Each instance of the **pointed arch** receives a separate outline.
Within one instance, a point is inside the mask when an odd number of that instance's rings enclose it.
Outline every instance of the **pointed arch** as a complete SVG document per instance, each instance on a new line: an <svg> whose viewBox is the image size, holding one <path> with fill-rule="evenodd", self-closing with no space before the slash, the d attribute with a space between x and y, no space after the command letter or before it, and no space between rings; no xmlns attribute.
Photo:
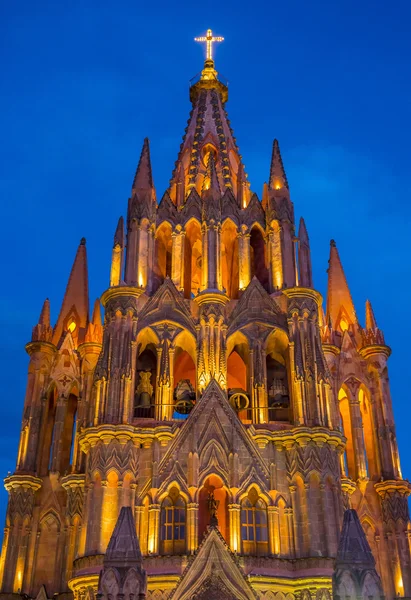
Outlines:
<svg viewBox="0 0 411 600"><path fill-rule="evenodd" d="M186 502L177 486L171 486L167 494L163 499L161 504L160 519L160 549L163 554L181 554L185 552L186 546Z"/></svg>
<svg viewBox="0 0 411 600"><path fill-rule="evenodd" d="M167 221L163 221L157 228L155 235L155 258L153 266L155 281L155 290L162 284L166 277L171 277L172 259L172 225Z"/></svg>
<svg viewBox="0 0 411 600"><path fill-rule="evenodd" d="M267 503L260 493L256 486L252 486L245 497L241 500L241 531L242 549L244 554L257 555L268 555L268 524Z"/></svg>
<svg viewBox="0 0 411 600"><path fill-rule="evenodd" d="M250 246L251 280L255 275L266 291L269 291L269 275L266 243L264 237L264 233L261 227L258 223L254 223L250 229Z"/></svg>
<svg viewBox="0 0 411 600"><path fill-rule="evenodd" d="M60 520L58 514L53 510L49 510L41 517L38 531L35 556L35 566L33 572L34 576L33 581L33 589L38 589L44 584L49 594L60 591L54 588L56 567L57 565L58 543L61 526Z"/></svg>
<svg viewBox="0 0 411 600"><path fill-rule="evenodd" d="M238 232L236 224L229 218L226 218L222 225L220 237L221 243L221 258L222 280L222 285L230 299L234 299L238 297L239 283L239 268L238 245Z"/></svg>
<svg viewBox="0 0 411 600"><path fill-rule="evenodd" d="M192 218L185 224L184 270L184 297L191 298L197 295L199 289L202 289L203 252L202 245L202 240L201 227L197 219Z"/></svg>
<svg viewBox="0 0 411 600"><path fill-rule="evenodd" d="M368 476L371 478L378 476L377 453L377 445L375 437L375 430L370 393L367 387L363 384L361 384L358 395L360 406L362 422L365 453Z"/></svg>

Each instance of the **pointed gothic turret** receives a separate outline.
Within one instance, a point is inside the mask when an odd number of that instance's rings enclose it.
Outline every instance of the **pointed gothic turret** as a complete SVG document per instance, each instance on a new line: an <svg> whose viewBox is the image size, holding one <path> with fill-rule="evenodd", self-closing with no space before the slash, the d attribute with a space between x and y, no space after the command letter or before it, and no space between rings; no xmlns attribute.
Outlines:
<svg viewBox="0 0 411 600"><path fill-rule="evenodd" d="M137 285L141 287L146 287L148 283L149 262L152 258L149 248L151 248L153 233L151 226L155 221L155 215L157 206L155 189L153 181L148 138L145 138L139 162L134 179L132 189L132 195L129 200L127 220L127 247L125 277L125 282L130 285Z"/></svg>
<svg viewBox="0 0 411 600"><path fill-rule="evenodd" d="M131 507L122 507L114 530L107 548L103 563L103 569L100 574L99 583L99 592L98 597L102 600L118 600L122 598L142 600L146 597L147 583L147 575L142 565L142 556ZM113 589L113 576L116 584Z"/></svg>
<svg viewBox="0 0 411 600"><path fill-rule="evenodd" d="M116 286L120 285L121 281L123 268L124 242L124 220L122 216L119 219L117 227L115 232L114 239L112 254L111 270L110 275L110 286Z"/></svg>
<svg viewBox="0 0 411 600"><path fill-rule="evenodd" d="M362 330L363 344L364 346L377 345L381 346L385 345L384 334L378 327L371 303L368 299L366 302L365 319L365 328L366 329Z"/></svg>
<svg viewBox="0 0 411 600"><path fill-rule="evenodd" d="M357 319L355 310L351 295L344 272L336 245L335 241L331 239L330 246L330 253L328 273L328 286L326 312L326 322L331 324L334 330L339 329L344 332L349 326L357 323Z"/></svg>
<svg viewBox="0 0 411 600"><path fill-rule="evenodd" d="M216 171L222 193L227 189L231 189L235 197L243 196L243 204L249 201L249 191L244 178L244 167L237 143L225 110L225 103L228 97L228 89L226 85L218 75L213 60L207 59L199 79L194 82L190 89L190 96L193 106L178 157L172 175L169 192L173 202L180 207L184 189L184 199L193 188L200 194L202 190L202 184L208 165L208 155L211 151L214 155Z"/></svg>
<svg viewBox="0 0 411 600"><path fill-rule="evenodd" d="M375 569L375 560L360 522L356 511L350 508L344 512L344 518L340 540L336 559L335 570L333 577L333 596L343 598L347 596L347 592L351 591L355 593L351 597L362 598L366 597L373 600L383 599L383 593L380 579Z"/></svg>
<svg viewBox="0 0 411 600"><path fill-rule="evenodd" d="M142 150L139 161L133 182L132 189L133 192L137 192L141 190L145 191L154 189L153 182L149 143L148 137L144 139Z"/></svg>
<svg viewBox="0 0 411 600"><path fill-rule="evenodd" d="M51 341L53 331L50 322L50 302L47 297L43 304L38 323L33 327L32 334L32 341Z"/></svg>
<svg viewBox="0 0 411 600"><path fill-rule="evenodd" d="M53 334L53 342L57 345L64 331L69 331L80 339L84 333L88 323L89 307L87 258L86 247L86 241L83 237L80 242L69 278L59 316Z"/></svg>
<svg viewBox="0 0 411 600"><path fill-rule="evenodd" d="M272 189L278 190L285 187L288 191L288 183L281 155L280 150L279 144L276 138L273 143L271 162L270 169L269 188Z"/></svg>
<svg viewBox="0 0 411 600"><path fill-rule="evenodd" d="M304 220L301 216L298 235L299 241L298 259L299 267L299 282L302 287L306 287L308 288L313 286L312 276L311 257L308 233L305 224Z"/></svg>
<svg viewBox="0 0 411 600"><path fill-rule="evenodd" d="M366 303L366 312L365 325L367 330L373 330L377 329L377 324L373 310L371 303L367 298Z"/></svg>

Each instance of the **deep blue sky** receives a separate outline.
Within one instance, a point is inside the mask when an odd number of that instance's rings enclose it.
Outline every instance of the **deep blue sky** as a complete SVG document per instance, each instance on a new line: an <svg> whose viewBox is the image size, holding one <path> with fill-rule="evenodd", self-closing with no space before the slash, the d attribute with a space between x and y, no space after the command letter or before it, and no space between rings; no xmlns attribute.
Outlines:
<svg viewBox="0 0 411 600"><path fill-rule="evenodd" d="M377 320L394 352L390 364L391 385L404 475L411 477L408 410L409 337L408 300L411 290L409 261L410 197L411 3L407 0L388 3L378 0L259 2L178 2L98 1L38 2L2 2L0 9L1 78L0 83L0 174L2 270L0 372L0 476L14 470L26 381L28 359L24 350L46 295L51 299L52 317L56 319L77 245L82 235L87 238L91 300L102 294L108 283L112 237L119 215L124 213L143 138L150 137L154 178L159 199L167 186L189 113L188 80L202 68L203 48L192 41L209 27L226 39L216 50L216 68L230 80L228 111L254 191L261 195L263 182L267 179L273 137L279 139L297 216L304 215L310 236L316 288L325 293L329 240L335 237L361 322L367 296L372 301ZM6 492L0 490L0 529L4 519Z"/></svg>

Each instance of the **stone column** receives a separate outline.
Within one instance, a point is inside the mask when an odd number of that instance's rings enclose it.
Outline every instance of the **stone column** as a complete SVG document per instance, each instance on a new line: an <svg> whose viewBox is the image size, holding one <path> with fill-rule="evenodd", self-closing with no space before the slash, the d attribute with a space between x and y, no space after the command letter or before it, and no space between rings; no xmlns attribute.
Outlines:
<svg viewBox="0 0 411 600"><path fill-rule="evenodd" d="M283 286L283 270L281 244L281 228L278 221L272 221L268 233L268 242L270 262L270 290L275 291L281 289Z"/></svg>
<svg viewBox="0 0 411 600"><path fill-rule="evenodd" d="M187 551L189 554L193 554L197 548L198 544L198 522L199 504L194 502L187 504Z"/></svg>
<svg viewBox="0 0 411 600"><path fill-rule="evenodd" d="M268 522L269 544L269 551L270 555L280 556L280 539L279 516L279 510L277 506L268 506Z"/></svg>
<svg viewBox="0 0 411 600"><path fill-rule="evenodd" d="M153 555L157 555L159 551L159 535L160 511L161 507L160 504L150 504L148 511L148 537L149 535L148 544L148 552Z"/></svg>
<svg viewBox="0 0 411 600"><path fill-rule="evenodd" d="M241 505L236 503L228 504L229 516L230 538L230 546L232 551L236 553L241 553Z"/></svg>
<svg viewBox="0 0 411 600"><path fill-rule="evenodd" d="M246 289L250 282L251 278L251 262L250 239L250 235L247 231L247 225L242 225L240 230L238 234L238 242L239 264L239 286L240 290Z"/></svg>
<svg viewBox="0 0 411 600"><path fill-rule="evenodd" d="M175 228L172 234L172 273L171 278L177 289L180 290L184 288L184 264L185 232L179 223Z"/></svg>
<svg viewBox="0 0 411 600"><path fill-rule="evenodd" d="M354 451L355 457L356 477L359 479L363 479L367 478L367 471L365 457L365 452L363 428L360 404L358 397L358 393L360 385L356 379L352 381L347 381L349 389L349 404Z"/></svg>

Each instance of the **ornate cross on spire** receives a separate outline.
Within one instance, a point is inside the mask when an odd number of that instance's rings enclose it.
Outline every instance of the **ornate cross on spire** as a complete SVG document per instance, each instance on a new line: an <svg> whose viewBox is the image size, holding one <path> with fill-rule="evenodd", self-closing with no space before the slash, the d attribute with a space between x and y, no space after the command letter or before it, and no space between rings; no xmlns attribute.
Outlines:
<svg viewBox="0 0 411 600"><path fill-rule="evenodd" d="M220 42L224 41L224 38L222 37L217 36L213 36L212 30L208 28L206 35L207 36L197 37L193 39L197 42L206 42L206 59L209 60L213 60L212 53L212 44L216 42Z"/></svg>

